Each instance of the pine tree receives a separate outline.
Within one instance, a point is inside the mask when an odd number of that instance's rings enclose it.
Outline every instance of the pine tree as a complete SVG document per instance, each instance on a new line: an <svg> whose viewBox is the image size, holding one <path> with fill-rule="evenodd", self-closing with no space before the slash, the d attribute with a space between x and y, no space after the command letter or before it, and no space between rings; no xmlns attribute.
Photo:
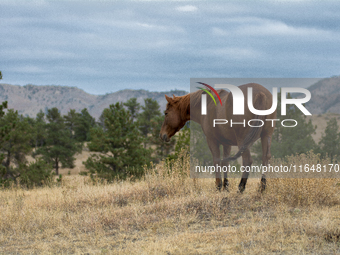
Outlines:
<svg viewBox="0 0 340 255"><path fill-rule="evenodd" d="M137 102L137 98L130 98L130 99L122 105L126 106L129 111L130 111L131 117L133 121L137 119L139 112L140 108L140 104Z"/></svg>
<svg viewBox="0 0 340 255"><path fill-rule="evenodd" d="M28 116L24 117L24 118L27 122L31 129L31 134L30 132L31 138L30 140L29 143L32 148L35 147L35 143L36 131L35 127L36 121L35 119Z"/></svg>
<svg viewBox="0 0 340 255"><path fill-rule="evenodd" d="M0 127L0 149L8 136L9 131L9 127L5 127L7 126L3 127ZM3 161L5 156L2 152L0 155L0 184L3 184L5 180L4 179L4 178L6 174L6 168L1 164ZM7 101L6 101L1 104L0 105L0 121L5 114L4 109L8 108L7 107ZM2 74L0 70L0 81L2 78Z"/></svg>
<svg viewBox="0 0 340 255"><path fill-rule="evenodd" d="M160 107L157 101L150 98L147 98L143 101L145 101L145 105L143 106L142 107L143 112L139 114L138 118L138 122L139 128L145 139L144 142L144 148L146 148L146 144L149 142L148 139L148 135L152 133L152 128L153 128L152 124L152 120L156 118L157 117L161 116Z"/></svg>
<svg viewBox="0 0 340 255"><path fill-rule="evenodd" d="M139 177L143 175L143 166L149 162L150 156L150 151L143 148L142 143L142 138L136 124L132 120L129 111L125 110L122 103L117 103L103 110L102 117L104 127L91 128L91 140L88 146L90 151L101 152L101 154L92 154L85 163L86 168L90 170L91 175L95 174L99 177L111 181L117 178L125 178L129 176Z"/></svg>
<svg viewBox="0 0 340 255"><path fill-rule="evenodd" d="M17 176L16 170L10 166L13 161L17 165L22 163L26 163L26 155L33 149L30 145L30 141L32 137L32 128L29 124L26 118L19 116L18 112L13 110L14 109L9 109L7 113L1 118L0 123L0 127L10 127L8 134L8 138L1 145L1 149L5 154L5 160L3 163L6 169L6 174L5 178L10 178L15 179Z"/></svg>
<svg viewBox="0 0 340 255"><path fill-rule="evenodd" d="M57 175L59 175L59 168L61 162L62 167L74 167L74 163L75 159L74 154L81 151L81 147L75 140L70 137L70 132L66 128L64 121L57 108L52 108L47 110L49 111L46 116L49 123L46 125L47 131L46 141L46 145L40 148L36 151L35 155L42 155L45 161L53 164Z"/></svg>
<svg viewBox="0 0 340 255"><path fill-rule="evenodd" d="M39 145L40 147L44 145L47 133L46 132L46 127L45 114L40 109L39 113L37 113L35 121L35 125L34 127L36 136L35 139L35 148L37 149Z"/></svg>
<svg viewBox="0 0 340 255"><path fill-rule="evenodd" d="M84 108L80 113L78 113L73 109L70 110L67 115L64 116L65 122L65 124L70 133L70 136L74 139L80 142L90 141L89 140L89 135L90 129L96 125L95 119L90 115L87 109L88 108Z"/></svg>
<svg viewBox="0 0 340 255"><path fill-rule="evenodd" d="M180 131L177 136L173 154L168 154L167 159L170 160L176 160L182 151L185 151L186 153L190 153L190 132L191 134L190 125L188 122ZM173 136L172 140L174 138Z"/></svg>
<svg viewBox="0 0 340 255"><path fill-rule="evenodd" d="M20 164L18 171L20 175L20 182L19 180L20 185L25 186L28 188L31 188L35 186L40 186L47 185L53 182L53 169L51 165L46 162L42 159L38 159L34 162L30 162L29 164Z"/></svg>
<svg viewBox="0 0 340 255"><path fill-rule="evenodd" d="M175 152L178 153L181 151L179 150L185 149L189 154L190 150L190 138L191 132L190 125L188 122L181 130L178 134L177 142L175 148Z"/></svg>
<svg viewBox="0 0 340 255"><path fill-rule="evenodd" d="M75 136L76 140L80 142L89 141L90 139L90 129L94 127L95 127L96 123L95 119L90 115L87 109L88 108L84 108L78 115L75 128Z"/></svg>
<svg viewBox="0 0 340 255"><path fill-rule="evenodd" d="M1 151L0 158L0 185L8 185L8 179L7 170L3 163L5 156L3 152L4 151ZM9 139L9 134L12 127L16 124L12 123L8 126L1 126L0 129L0 148L3 148L4 143ZM7 100L0 105L0 121L2 121L3 117L5 114L4 109L8 108L7 107Z"/></svg>
<svg viewBox="0 0 340 255"><path fill-rule="evenodd" d="M97 123L101 128L105 129L105 123L104 125L105 121L105 118L103 114L105 112L103 111L100 116L99 119L98 123ZM91 135L91 132L90 133Z"/></svg>
<svg viewBox="0 0 340 255"><path fill-rule="evenodd" d="M199 160L200 164L205 165L210 165L212 162L212 157L207 141L206 137L200 125L194 122L190 122L190 131L185 140L185 145L189 142L191 147L190 148L188 144L186 146L190 152L191 157L196 159Z"/></svg>
<svg viewBox="0 0 340 255"><path fill-rule="evenodd" d="M317 151L318 152L320 153L322 157L325 157L326 155L332 159L337 157L340 153L340 135L338 132L339 127L336 118L331 118L327 123L326 130L325 128L325 133L323 134L321 139L319 143L319 147Z"/></svg>
<svg viewBox="0 0 340 255"><path fill-rule="evenodd" d="M159 135L162 124L164 121L164 116L155 116L151 121L152 132L152 136L150 138L150 143L156 147L154 151L153 160L155 162L159 162L170 154L174 148L175 143L176 145L176 140L174 136L170 141L170 142L165 143L164 141L160 139Z"/></svg>
<svg viewBox="0 0 340 255"><path fill-rule="evenodd" d="M75 135L75 131L79 116L79 113L76 113L75 109L70 109L70 110L67 115L64 115L64 117L65 127L69 130L70 136L70 138L74 139Z"/></svg>

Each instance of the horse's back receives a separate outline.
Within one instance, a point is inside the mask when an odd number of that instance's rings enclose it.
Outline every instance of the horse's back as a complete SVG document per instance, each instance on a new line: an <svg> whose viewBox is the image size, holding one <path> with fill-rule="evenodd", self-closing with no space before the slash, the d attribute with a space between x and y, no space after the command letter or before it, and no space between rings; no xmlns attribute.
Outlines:
<svg viewBox="0 0 340 255"><path fill-rule="evenodd" d="M250 126L247 125L249 120L260 118L263 119L276 119L276 111L268 116L257 116L251 112L248 107L248 87L252 88L253 105L259 110L266 110L271 108L272 104L272 95L268 89L257 83L248 83L238 87L243 92L244 98L244 115L233 115L233 94L223 89L217 91L222 101L222 107L212 104L208 105L210 116L205 119L205 130L214 130L214 136L219 138L219 139L231 141L232 145L237 145L237 140L242 140L250 130ZM213 128L212 125L213 119L225 119L229 122L224 125L217 125ZM265 123L262 129L266 133L271 133L274 128L270 126L272 122L264 121ZM235 123L231 128L230 123ZM244 122L245 126L240 124Z"/></svg>

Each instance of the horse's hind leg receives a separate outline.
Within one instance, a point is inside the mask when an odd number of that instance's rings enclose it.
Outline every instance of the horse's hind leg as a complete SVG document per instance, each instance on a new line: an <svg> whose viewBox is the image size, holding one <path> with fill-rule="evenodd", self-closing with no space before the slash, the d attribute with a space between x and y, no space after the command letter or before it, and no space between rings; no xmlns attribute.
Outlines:
<svg viewBox="0 0 340 255"><path fill-rule="evenodd" d="M228 158L230 154L231 148L231 146L229 145L223 145L223 159ZM227 191L228 191L229 181L228 183L227 175L227 171L224 172L223 189ZM223 167L224 166L228 167L229 163L229 161L222 161L222 169Z"/></svg>
<svg viewBox="0 0 340 255"><path fill-rule="evenodd" d="M269 161L271 157L270 146L271 148L271 136L263 136L262 138L261 136L262 152L262 166L267 166ZM264 174L262 174L261 182L261 186L260 189L262 193L265 190L266 186L266 178Z"/></svg>
<svg viewBox="0 0 340 255"><path fill-rule="evenodd" d="M220 165L221 161L220 149L219 146L220 144L216 141L207 137L207 141L208 145L213 157L213 162L214 166L219 165ZM216 169L215 173L216 179L216 186L218 190L221 190L222 186L221 172Z"/></svg>
<svg viewBox="0 0 340 255"><path fill-rule="evenodd" d="M244 151L242 155L244 170L239 186L239 191L242 193L245 189L248 178L251 165L253 161L251 157L250 150L248 149ZM249 166L248 170L247 167L247 166ZM249 171L246 171L247 170Z"/></svg>

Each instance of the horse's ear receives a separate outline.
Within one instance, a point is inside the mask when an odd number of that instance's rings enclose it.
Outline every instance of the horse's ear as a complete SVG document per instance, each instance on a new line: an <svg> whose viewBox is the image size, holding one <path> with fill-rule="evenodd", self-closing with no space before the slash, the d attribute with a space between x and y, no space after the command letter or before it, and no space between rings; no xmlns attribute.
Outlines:
<svg viewBox="0 0 340 255"><path fill-rule="evenodd" d="M165 97L168 102L168 103L172 104L173 103L173 99L172 98L167 96L166 94Z"/></svg>
<svg viewBox="0 0 340 255"><path fill-rule="evenodd" d="M175 95L173 93L173 99L175 99Z"/></svg>

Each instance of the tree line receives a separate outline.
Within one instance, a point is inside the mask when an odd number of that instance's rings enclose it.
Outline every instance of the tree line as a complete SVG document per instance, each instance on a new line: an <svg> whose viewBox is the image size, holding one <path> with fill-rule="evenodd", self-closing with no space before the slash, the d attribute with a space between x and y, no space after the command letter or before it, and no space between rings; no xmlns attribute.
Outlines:
<svg viewBox="0 0 340 255"><path fill-rule="evenodd" d="M136 98L131 98L126 102L113 104L104 109L98 122L91 116L86 108L77 113L73 108L63 117L57 108L49 109L45 112L41 111L33 118L21 115L13 109L7 109L7 101L0 106L0 150L1 154L0 179L0 185L8 186L12 183L18 183L28 186L45 184L53 180L53 175L59 175L59 169L63 167L74 168L75 154L81 152L85 144L93 154L83 163L91 176L112 181L117 178L133 177L138 178L144 174L144 169L152 162L156 163L165 158L173 151L181 148L175 148L176 138L169 143L164 143L159 138L160 128L164 119L157 101L150 98L145 99L143 106L138 103ZM36 160L32 163L27 163L26 155L32 155Z"/></svg>

